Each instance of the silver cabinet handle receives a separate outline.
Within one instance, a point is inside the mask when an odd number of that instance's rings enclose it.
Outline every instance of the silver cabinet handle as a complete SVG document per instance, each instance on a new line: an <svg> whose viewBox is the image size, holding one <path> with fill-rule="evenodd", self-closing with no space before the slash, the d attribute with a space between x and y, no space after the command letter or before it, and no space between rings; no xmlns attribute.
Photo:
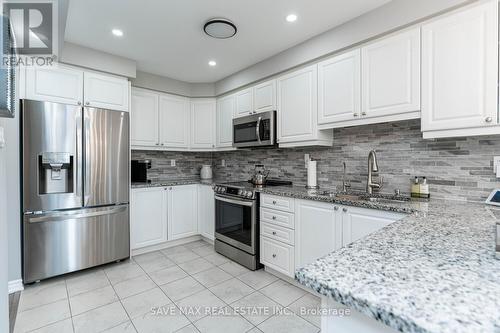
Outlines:
<svg viewBox="0 0 500 333"><path fill-rule="evenodd" d="M91 104L87 101L87 102L84 104L88 106L89 105Z"/></svg>
<svg viewBox="0 0 500 333"><path fill-rule="evenodd" d="M361 114L362 116L366 116L367 113L366 112L362 112Z"/></svg>
<svg viewBox="0 0 500 333"><path fill-rule="evenodd" d="M277 204L275 203L277 203L274 199L272 203L275 205Z"/></svg>
<svg viewBox="0 0 500 333"><path fill-rule="evenodd" d="M274 231L271 233L274 235L276 235L276 232Z"/></svg>
<svg viewBox="0 0 500 333"><path fill-rule="evenodd" d="M276 216L272 216L272 219L275 220L276 220Z"/></svg>
<svg viewBox="0 0 500 333"><path fill-rule="evenodd" d="M493 117L486 117L485 120L485 122L490 123L491 123L493 119L491 118Z"/></svg>
<svg viewBox="0 0 500 333"><path fill-rule="evenodd" d="M334 208L335 211L338 211L339 209L338 205L337 207L336 205Z"/></svg>
<svg viewBox="0 0 500 333"><path fill-rule="evenodd" d="M354 117L358 117L359 116L358 113L354 113L353 115Z"/></svg>
<svg viewBox="0 0 500 333"><path fill-rule="evenodd" d="M275 258L276 258L276 254L273 254L272 257Z"/></svg>
<svg viewBox="0 0 500 333"><path fill-rule="evenodd" d="M82 105L82 102L80 101L77 102L78 105Z"/></svg>
<svg viewBox="0 0 500 333"><path fill-rule="evenodd" d="M347 212L348 211L347 208L343 208L343 212Z"/></svg>

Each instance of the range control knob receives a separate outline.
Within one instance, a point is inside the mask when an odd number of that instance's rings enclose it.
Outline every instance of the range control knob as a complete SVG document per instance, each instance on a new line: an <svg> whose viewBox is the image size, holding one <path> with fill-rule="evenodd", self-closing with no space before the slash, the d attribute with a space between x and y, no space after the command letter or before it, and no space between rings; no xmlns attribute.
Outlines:
<svg viewBox="0 0 500 333"><path fill-rule="evenodd" d="M225 187L221 187L221 192L224 193L226 192L226 188Z"/></svg>
<svg viewBox="0 0 500 333"><path fill-rule="evenodd" d="M249 198L251 198L253 195L254 194L250 191L249 190L246 196Z"/></svg>
<svg viewBox="0 0 500 333"><path fill-rule="evenodd" d="M215 186L214 188L215 192L219 192L220 188L219 186Z"/></svg>
<svg viewBox="0 0 500 333"><path fill-rule="evenodd" d="M243 192L245 192L241 189L238 190L238 195L243 195Z"/></svg>

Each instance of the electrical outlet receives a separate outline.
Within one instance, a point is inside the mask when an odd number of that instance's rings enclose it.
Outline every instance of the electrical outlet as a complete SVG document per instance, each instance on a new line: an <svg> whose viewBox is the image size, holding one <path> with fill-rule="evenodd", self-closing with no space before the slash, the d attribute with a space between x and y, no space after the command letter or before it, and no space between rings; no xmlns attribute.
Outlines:
<svg viewBox="0 0 500 333"><path fill-rule="evenodd" d="M310 160L310 155L308 154L304 154L304 160L306 169L308 167L308 163Z"/></svg>
<svg viewBox="0 0 500 333"><path fill-rule="evenodd" d="M225 159L222 159L221 162L221 166L224 167L226 166L226 162Z"/></svg>
<svg viewBox="0 0 500 333"><path fill-rule="evenodd" d="M494 165L493 170L496 175L497 178L500 178L500 156L494 156L493 163Z"/></svg>
<svg viewBox="0 0 500 333"><path fill-rule="evenodd" d="M171 159L171 166L174 167L176 166L176 160L175 159Z"/></svg>

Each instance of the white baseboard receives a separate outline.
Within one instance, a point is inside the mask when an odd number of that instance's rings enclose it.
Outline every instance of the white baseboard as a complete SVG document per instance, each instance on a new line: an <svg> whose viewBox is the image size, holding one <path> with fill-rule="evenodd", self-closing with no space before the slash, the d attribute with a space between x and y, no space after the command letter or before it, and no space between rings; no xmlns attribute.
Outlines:
<svg viewBox="0 0 500 333"><path fill-rule="evenodd" d="M192 236L176 240L166 242L141 248L131 250L131 256L133 256L143 254L160 250L184 244L202 239L202 235L194 235L196 236Z"/></svg>
<svg viewBox="0 0 500 333"><path fill-rule="evenodd" d="M11 294L20 291L24 290L24 287L22 279L17 279L19 280L13 280L8 282L8 293Z"/></svg>

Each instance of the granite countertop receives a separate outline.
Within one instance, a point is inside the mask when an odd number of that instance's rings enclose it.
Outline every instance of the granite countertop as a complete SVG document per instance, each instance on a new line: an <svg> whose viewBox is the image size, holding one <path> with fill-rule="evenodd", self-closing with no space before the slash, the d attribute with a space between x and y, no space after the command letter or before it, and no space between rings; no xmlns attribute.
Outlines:
<svg viewBox="0 0 500 333"><path fill-rule="evenodd" d="M368 236L334 252L296 271L295 278L299 283L402 332L500 332L500 260L495 259L495 225L500 219L500 209L479 203L452 202L441 200L431 200L425 203L413 202L395 205L391 210L411 212L408 216ZM305 194L289 189L287 193L295 197L308 198ZM279 194L277 189L266 190L265 193ZM373 208L386 209L377 204ZM328 199L319 198L322 202Z"/></svg>
<svg viewBox="0 0 500 333"><path fill-rule="evenodd" d="M180 178L182 179L162 180L153 180L149 183L143 183L145 182L137 183L131 183L131 188L144 188L157 187L176 186L196 184L200 184L207 185L211 186L220 181L214 179L206 180L202 180L199 178Z"/></svg>

